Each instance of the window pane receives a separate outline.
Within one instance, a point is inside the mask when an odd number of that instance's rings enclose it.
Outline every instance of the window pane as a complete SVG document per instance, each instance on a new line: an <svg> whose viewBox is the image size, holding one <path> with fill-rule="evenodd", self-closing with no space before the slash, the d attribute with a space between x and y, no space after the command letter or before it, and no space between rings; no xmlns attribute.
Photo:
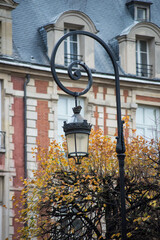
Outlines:
<svg viewBox="0 0 160 240"><path fill-rule="evenodd" d="M143 124L144 122L144 112L143 114L144 109L140 107L139 107L136 112L136 123L139 124Z"/></svg>
<svg viewBox="0 0 160 240"><path fill-rule="evenodd" d="M67 53L67 41L64 41L64 52L66 56Z"/></svg>
<svg viewBox="0 0 160 240"><path fill-rule="evenodd" d="M137 126L137 129L136 134L140 136L145 136L145 133L143 128L138 128Z"/></svg>
<svg viewBox="0 0 160 240"><path fill-rule="evenodd" d="M141 20L145 20L146 18L146 9L144 8L137 8L137 19Z"/></svg>
<svg viewBox="0 0 160 240"><path fill-rule="evenodd" d="M145 124L148 125L155 125L156 123L156 110L152 108L148 108L148 110L146 107L145 112Z"/></svg>
<svg viewBox="0 0 160 240"><path fill-rule="evenodd" d="M65 98L59 98L58 103L58 115L62 115L60 116L65 115L65 117L68 113L68 111L67 102Z"/></svg>
<svg viewBox="0 0 160 240"><path fill-rule="evenodd" d="M136 121L137 135L141 135L147 138L147 140L149 140L153 138L156 140L159 135L160 129L159 119L160 111L158 107L142 106L138 106L138 108L136 112Z"/></svg>
<svg viewBox="0 0 160 240"><path fill-rule="evenodd" d="M137 40L136 45L136 73L138 76L142 76L149 77L151 76L151 65L149 65L149 61L148 46L148 42L143 40Z"/></svg>
<svg viewBox="0 0 160 240"><path fill-rule="evenodd" d="M70 41L77 42L77 35L71 35L70 37Z"/></svg>
<svg viewBox="0 0 160 240"><path fill-rule="evenodd" d="M65 66L67 66L72 62L78 59L78 36L76 35L71 35L71 36L65 39L64 42L64 62ZM68 33L76 30L72 29L64 29L64 33ZM76 65L75 66L76 68Z"/></svg>
<svg viewBox="0 0 160 240"><path fill-rule="evenodd" d="M77 55L77 43L70 43L70 54L75 55Z"/></svg>
<svg viewBox="0 0 160 240"><path fill-rule="evenodd" d="M156 137L156 130L152 128L148 129L146 129L146 137L148 140L153 139L157 138Z"/></svg>
<svg viewBox="0 0 160 240"><path fill-rule="evenodd" d="M147 54L145 53L141 53L141 64L145 64L146 66L147 62Z"/></svg>
<svg viewBox="0 0 160 240"><path fill-rule="evenodd" d="M145 41L140 41L140 51L147 52L147 42Z"/></svg>

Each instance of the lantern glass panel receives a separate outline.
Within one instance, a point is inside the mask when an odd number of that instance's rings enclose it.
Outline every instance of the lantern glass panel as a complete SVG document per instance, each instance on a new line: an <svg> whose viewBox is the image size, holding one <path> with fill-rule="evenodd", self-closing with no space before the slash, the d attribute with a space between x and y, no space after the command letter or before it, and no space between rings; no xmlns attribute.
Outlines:
<svg viewBox="0 0 160 240"><path fill-rule="evenodd" d="M68 154L69 157L82 156L86 156L88 153L88 147L89 135L85 133L73 133L75 134L71 134L67 135Z"/></svg>

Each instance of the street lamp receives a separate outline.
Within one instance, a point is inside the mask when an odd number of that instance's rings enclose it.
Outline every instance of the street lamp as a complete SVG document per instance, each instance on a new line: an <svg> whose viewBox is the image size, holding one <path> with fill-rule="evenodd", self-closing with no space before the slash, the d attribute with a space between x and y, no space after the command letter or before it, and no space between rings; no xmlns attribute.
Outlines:
<svg viewBox="0 0 160 240"><path fill-rule="evenodd" d="M84 69L87 74L88 78L88 84L86 88L81 92L73 92L66 88L60 81L57 75L56 70L56 66L55 61L56 55L58 48L63 41L68 37L72 35L84 35L92 38L101 44L101 45L105 50L108 54L112 63L115 75L116 96L117 116L117 120L118 136L115 138L117 139L116 150L119 163L120 186L121 206L121 228L122 240L127 240L126 233L126 216L125 197L124 174L125 147L123 133L123 122L121 119L121 109L120 94L120 90L119 75L118 66L111 51L104 41L97 36L89 32L83 31L77 30L79 31L72 31L66 34L58 41L53 50L51 58L51 69L53 77L59 87L66 93L74 97L75 97L75 108L73 108L74 115L72 117L69 123L64 122L63 128L67 139L68 151L68 157L72 157L76 159L76 163L80 163L81 158L88 156L88 138L91 129L91 125L84 120L80 114L81 107L77 105L77 97L78 97L88 92L92 85L92 75L90 70L84 62L77 60L71 63L68 68L68 73L71 80L79 80L81 76L81 72L80 69L76 69L73 74L73 67L79 65Z"/></svg>
<svg viewBox="0 0 160 240"><path fill-rule="evenodd" d="M76 163L76 164L80 164L83 157L88 157L88 153L89 137L91 129L91 124L87 123L87 119L86 121L80 114L80 112L82 107L81 106L77 106L73 108L73 110L74 114L71 119L68 123L64 122L64 124L63 128L65 133L67 144L68 154L68 158L74 158Z"/></svg>

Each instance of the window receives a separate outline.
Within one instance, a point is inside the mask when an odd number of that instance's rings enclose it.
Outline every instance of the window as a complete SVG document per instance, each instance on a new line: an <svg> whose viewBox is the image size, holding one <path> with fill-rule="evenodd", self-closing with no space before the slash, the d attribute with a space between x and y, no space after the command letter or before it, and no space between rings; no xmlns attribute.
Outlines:
<svg viewBox="0 0 160 240"><path fill-rule="evenodd" d="M149 65L149 51L148 42L144 40L137 40L136 43L136 73L138 76L151 77L152 75L152 65Z"/></svg>
<svg viewBox="0 0 160 240"><path fill-rule="evenodd" d="M58 105L58 140L61 144L62 140L62 139L61 135L65 135L64 134L62 126L64 125L64 121L66 121L70 120L71 116L73 115L73 111L72 109L75 105L75 101L74 97L63 96L59 96ZM79 98L78 101L78 105L81 105L82 108L81 113L82 117L84 114L84 100L83 98Z"/></svg>
<svg viewBox="0 0 160 240"><path fill-rule="evenodd" d="M147 19L147 10L148 9L144 8L137 7L137 20L140 21L146 21Z"/></svg>
<svg viewBox="0 0 160 240"><path fill-rule="evenodd" d="M12 13L11 11L16 8L17 5L19 4L12 0L2 0L4 1L0 1L0 8L1 12L0 17L0 38L1 42L0 47L0 53L4 55L8 55L12 56Z"/></svg>
<svg viewBox="0 0 160 240"><path fill-rule="evenodd" d="M65 39L64 44L64 65L67 66L74 61L78 60L82 60L82 55L79 55L80 50L79 47L79 36L75 35L71 35L71 36ZM64 29L64 34L68 33L69 32L74 31L74 29Z"/></svg>
<svg viewBox="0 0 160 240"><path fill-rule="evenodd" d="M150 6L153 4L150 2L145 1L141 0L143 1L138 1L128 0L126 4L127 7L133 19L137 21L149 21L150 19Z"/></svg>
<svg viewBox="0 0 160 240"><path fill-rule="evenodd" d="M138 106L138 108L136 112L136 121L137 135L140 135L146 137L147 139L151 139L153 138L156 140L160 135L159 136L160 130L159 126L160 116L160 110L158 107L142 106Z"/></svg>
<svg viewBox="0 0 160 240"><path fill-rule="evenodd" d="M53 16L52 20L44 26L42 26L39 30L44 41L44 35L45 37L45 44L47 44L46 49L47 49L48 57L50 58L54 47L58 40L66 33L75 30L81 30L90 32L96 34L97 30L94 24L90 18L85 14L83 12L74 10L64 12L57 16ZM55 61L57 65L69 66L67 65L74 60L81 60L83 55L83 61L91 68L95 69L94 54L94 40L88 37L80 35L79 36L73 35L67 38L65 42L60 45L57 52Z"/></svg>
<svg viewBox="0 0 160 240"><path fill-rule="evenodd" d="M159 78L160 76L160 67L159 69L160 56L159 51L160 53L160 28L154 24L149 22L145 22L143 21L138 23L136 22L129 28L124 29L118 37L119 47L119 57L121 66L126 73L149 78Z"/></svg>

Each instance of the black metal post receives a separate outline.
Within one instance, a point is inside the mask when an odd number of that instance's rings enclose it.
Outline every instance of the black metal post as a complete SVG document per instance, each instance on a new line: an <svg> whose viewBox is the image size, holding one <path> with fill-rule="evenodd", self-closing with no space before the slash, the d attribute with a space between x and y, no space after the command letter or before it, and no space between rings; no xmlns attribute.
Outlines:
<svg viewBox="0 0 160 240"><path fill-rule="evenodd" d="M56 59L56 53L61 43L68 37L72 35L84 35L92 38L101 44L102 46L108 54L112 63L114 70L115 76L116 94L117 116L117 124L118 132L116 150L119 163L120 188L121 204L121 232L122 240L126 240L127 239L126 232L126 213L125 198L124 171L125 147L123 135L123 122L121 119L121 111L120 90L119 75L118 66L114 57L110 49L102 39L101 39L97 36L89 32L83 31L73 31L64 35L56 44L52 53L51 60L51 69L53 77L59 87L65 92L70 95L77 97L84 94L88 92L92 85L92 77L90 69L88 68L84 62L80 61L75 61L70 64L68 68L68 73L71 80L79 80L81 76L80 69L75 70L73 75L72 72L72 67L75 65L80 65L86 72L88 76L88 84L86 88L81 92L73 92L66 88L64 86L60 81L57 75L56 70L55 57Z"/></svg>
<svg viewBox="0 0 160 240"><path fill-rule="evenodd" d="M124 182L125 184L124 177L124 164L125 154L121 153L122 154L117 154L118 159L119 163L119 168L120 182L120 186L121 208L121 228L122 240L126 240L127 239L126 234L126 215L125 198L125 186Z"/></svg>

